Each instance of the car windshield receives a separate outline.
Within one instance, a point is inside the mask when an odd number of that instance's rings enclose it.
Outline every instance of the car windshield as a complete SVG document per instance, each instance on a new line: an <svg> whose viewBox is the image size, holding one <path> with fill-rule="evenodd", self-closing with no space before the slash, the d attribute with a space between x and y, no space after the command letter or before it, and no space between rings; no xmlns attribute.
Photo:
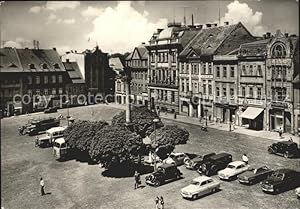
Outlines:
<svg viewBox="0 0 300 209"><path fill-rule="evenodd" d="M230 163L227 167L227 168L234 169L236 167L234 165L230 165Z"/></svg>
<svg viewBox="0 0 300 209"><path fill-rule="evenodd" d="M191 185L200 185L200 182L194 181L193 182L192 180Z"/></svg>

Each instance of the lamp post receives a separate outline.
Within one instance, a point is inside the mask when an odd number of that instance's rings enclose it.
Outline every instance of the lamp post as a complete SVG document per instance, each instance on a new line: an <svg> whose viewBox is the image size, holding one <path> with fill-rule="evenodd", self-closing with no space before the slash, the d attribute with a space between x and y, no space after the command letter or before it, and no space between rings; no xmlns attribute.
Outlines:
<svg viewBox="0 0 300 209"><path fill-rule="evenodd" d="M153 118L154 128L154 146L155 144L154 149L154 171L156 171L156 150L157 146L156 135L156 123L160 122L159 121L158 117L157 119L156 117L154 120Z"/></svg>
<svg viewBox="0 0 300 209"><path fill-rule="evenodd" d="M206 120L206 129L208 125L207 124L207 119L208 121L207 115L208 109L205 109L204 112L205 112Z"/></svg>
<svg viewBox="0 0 300 209"><path fill-rule="evenodd" d="M67 123L69 127L69 100L66 101L67 107Z"/></svg>

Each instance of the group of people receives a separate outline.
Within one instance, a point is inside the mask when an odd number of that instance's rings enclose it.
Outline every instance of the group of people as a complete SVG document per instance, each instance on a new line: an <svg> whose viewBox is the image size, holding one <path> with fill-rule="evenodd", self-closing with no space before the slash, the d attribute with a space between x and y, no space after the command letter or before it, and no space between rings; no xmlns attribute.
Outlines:
<svg viewBox="0 0 300 209"><path fill-rule="evenodd" d="M164 199L161 195L160 197L157 196L155 200L156 208L154 209L164 209Z"/></svg>

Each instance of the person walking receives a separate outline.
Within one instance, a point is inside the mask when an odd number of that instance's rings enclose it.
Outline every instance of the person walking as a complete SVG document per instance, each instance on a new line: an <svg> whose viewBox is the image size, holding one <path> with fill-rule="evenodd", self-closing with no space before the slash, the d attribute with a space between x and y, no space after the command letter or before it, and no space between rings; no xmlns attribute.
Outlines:
<svg viewBox="0 0 300 209"><path fill-rule="evenodd" d="M135 171L134 177L135 179L134 189L135 189L139 188L140 182L141 184L140 175L138 171Z"/></svg>
<svg viewBox="0 0 300 209"><path fill-rule="evenodd" d="M155 205L156 203L155 208L155 209L159 209L160 198L157 196L155 200Z"/></svg>
<svg viewBox="0 0 300 209"><path fill-rule="evenodd" d="M291 136L289 140L291 142L293 142L293 140Z"/></svg>
<svg viewBox="0 0 300 209"><path fill-rule="evenodd" d="M248 158L246 154L244 153L242 157L242 161L246 163L247 165L248 163Z"/></svg>
<svg viewBox="0 0 300 209"><path fill-rule="evenodd" d="M45 195L44 186L44 182L43 178L40 178L41 194L41 196Z"/></svg>
<svg viewBox="0 0 300 209"><path fill-rule="evenodd" d="M35 147L38 147L39 145L39 140L38 136L36 136L35 143Z"/></svg>
<svg viewBox="0 0 300 209"><path fill-rule="evenodd" d="M279 137L282 138L282 134L283 132L281 126L279 129Z"/></svg>
<svg viewBox="0 0 300 209"><path fill-rule="evenodd" d="M161 209L164 209L164 200L162 196L161 195L160 200Z"/></svg>

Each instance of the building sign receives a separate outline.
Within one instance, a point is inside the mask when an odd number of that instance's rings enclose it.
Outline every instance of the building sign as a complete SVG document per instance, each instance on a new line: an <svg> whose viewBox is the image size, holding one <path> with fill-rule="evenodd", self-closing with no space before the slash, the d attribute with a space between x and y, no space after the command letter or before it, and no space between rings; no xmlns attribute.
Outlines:
<svg viewBox="0 0 300 209"><path fill-rule="evenodd" d="M252 105L262 106L264 105L264 101L260 100L253 99L249 99L239 98L238 100L238 104L241 105L245 106Z"/></svg>
<svg viewBox="0 0 300 209"><path fill-rule="evenodd" d="M275 102L271 102L271 107L274 108L278 108L283 109L288 108L288 103L279 101L273 101Z"/></svg>

